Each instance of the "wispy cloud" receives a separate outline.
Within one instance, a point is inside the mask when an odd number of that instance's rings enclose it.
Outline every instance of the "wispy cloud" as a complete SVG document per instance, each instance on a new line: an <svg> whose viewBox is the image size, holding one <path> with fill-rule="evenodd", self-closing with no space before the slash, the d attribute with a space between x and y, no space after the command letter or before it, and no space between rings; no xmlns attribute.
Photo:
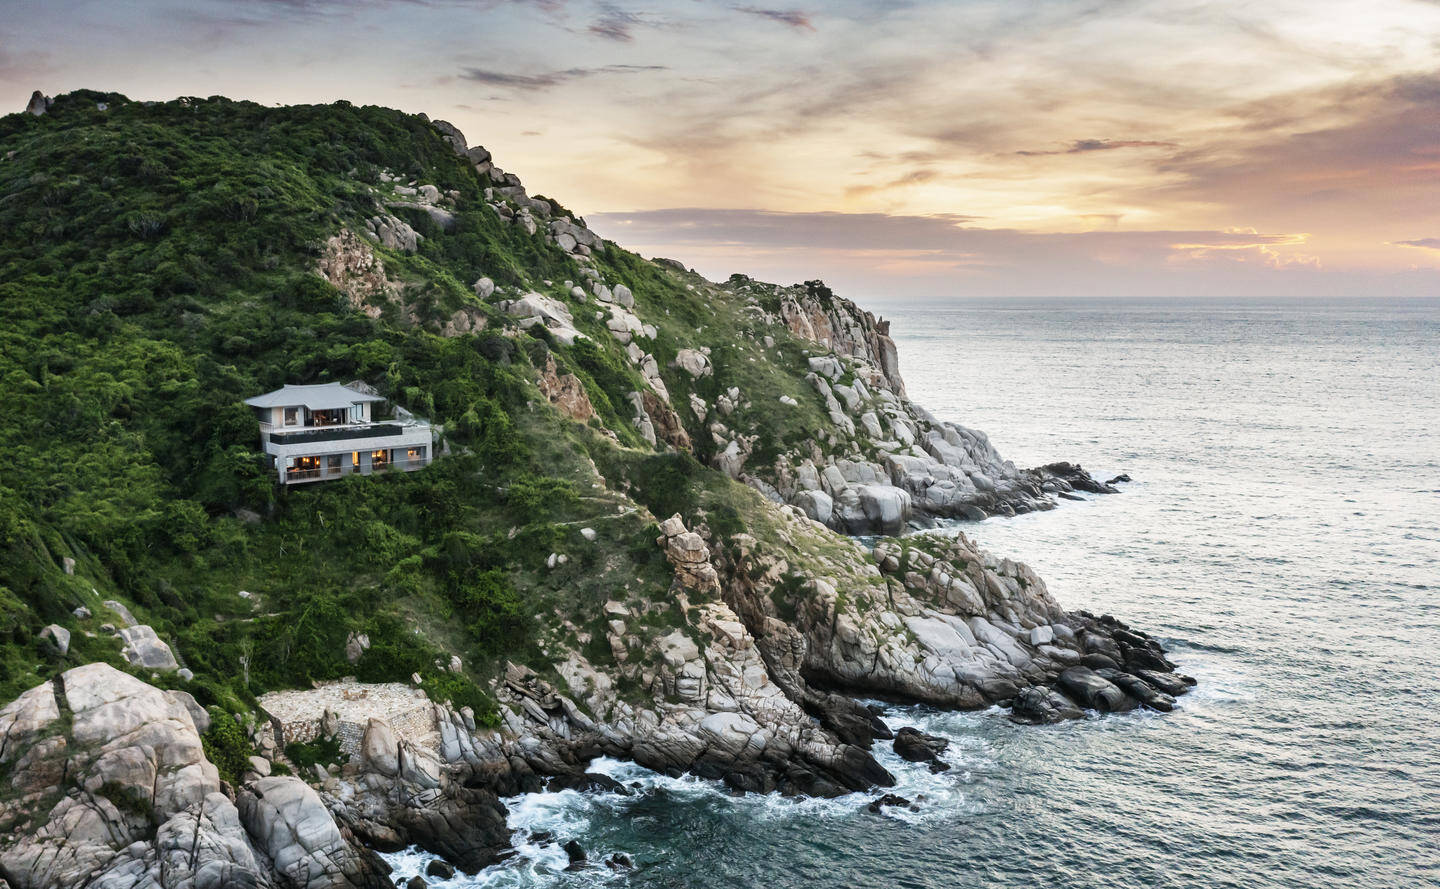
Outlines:
<svg viewBox="0 0 1440 889"><path fill-rule="evenodd" d="M808 13L795 9L784 9L766 8L754 6L737 6L732 8L737 11L800 29L814 31L815 29Z"/></svg>
<svg viewBox="0 0 1440 889"><path fill-rule="evenodd" d="M601 15L587 29L591 35L618 42L631 42L634 38L633 32L636 26L642 23L642 18L635 13L610 4L606 4L601 7Z"/></svg>
<svg viewBox="0 0 1440 889"><path fill-rule="evenodd" d="M1023 156L1043 156L1069 154L1075 154L1133 148L1177 148L1177 143L1166 141L1142 140L1115 140L1083 139L1074 141L1068 147L1055 150L1021 150L1014 153Z"/></svg>
<svg viewBox="0 0 1440 889"><path fill-rule="evenodd" d="M940 175L937 171L929 168L920 168L908 172L883 183L873 184L865 184L848 187L845 192L849 195L854 196L895 189L925 184L934 180Z"/></svg>
<svg viewBox="0 0 1440 889"><path fill-rule="evenodd" d="M1423 249L1427 250L1440 251L1440 238L1420 238L1422 239L1405 240L1390 242L1394 246Z"/></svg>
<svg viewBox="0 0 1440 889"><path fill-rule="evenodd" d="M460 75L462 79L487 85L524 90L544 90L560 86L568 82L604 75L617 74L630 74L666 70L666 66L616 64L597 67L564 69L534 74L524 74L473 67L464 68Z"/></svg>

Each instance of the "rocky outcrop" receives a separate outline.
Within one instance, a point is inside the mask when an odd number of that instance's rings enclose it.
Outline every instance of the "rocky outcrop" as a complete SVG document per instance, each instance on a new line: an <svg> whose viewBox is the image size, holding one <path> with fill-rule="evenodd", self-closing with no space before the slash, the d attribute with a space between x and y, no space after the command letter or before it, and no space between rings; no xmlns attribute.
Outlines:
<svg viewBox="0 0 1440 889"><path fill-rule="evenodd" d="M822 282L813 281L797 288L788 288L780 298L779 316L784 325L799 338L821 344L836 355L859 360L874 369L888 390L903 398L905 394L904 384L899 372L898 353L894 342L889 335L889 323L861 309L850 301L838 298Z"/></svg>
<svg viewBox="0 0 1440 889"><path fill-rule="evenodd" d="M328 239L316 264L316 272L345 296L351 307L377 319L381 313L380 303L390 300L400 293L401 285L388 279L383 261L364 240L349 229L343 229L340 233Z"/></svg>
<svg viewBox="0 0 1440 889"><path fill-rule="evenodd" d="M298 886L313 889L386 886L383 862L347 839L310 791L301 805L271 801L274 817L252 808L243 816L225 793L216 769L206 758L186 696L164 692L102 663L67 670L55 682L37 686L0 711L0 770L8 786L0 798L0 876L15 889L85 886L243 887ZM305 795L291 787L287 799ZM264 779L296 784L295 779Z"/></svg>
<svg viewBox="0 0 1440 889"><path fill-rule="evenodd" d="M499 218L522 229L531 236L543 234L545 240L568 254L580 265L588 267L593 264L592 256L605 250L605 241L586 227L583 220L560 210L548 200L530 196L519 177L495 166L490 152L481 146L466 147L464 134L447 121L436 120L431 123L457 154L471 164L482 182L490 183L485 190L486 201ZM426 212L442 228L449 230L453 222L451 214L431 201L422 200L415 202L391 202L391 207L408 207Z"/></svg>
<svg viewBox="0 0 1440 889"><path fill-rule="evenodd" d="M509 771L509 763L496 744L475 745L473 717L468 725L460 715L436 706L436 721L442 728L438 747L430 748L422 740L399 738L387 722L372 718L363 735L360 756L343 771L346 822L369 844L385 852L414 845L440 856L470 874L494 862L499 852L510 845L504 809L491 787L474 785L488 782L495 771Z"/></svg>
<svg viewBox="0 0 1440 889"><path fill-rule="evenodd" d="M833 293L818 281L791 288L770 288L737 276L730 284L740 295L764 292L777 308L771 312L754 301L753 308L821 351L809 356L806 380L830 427L821 436L763 465L745 461L742 438L734 435L714 452L713 465L777 501L801 508L810 518L851 535L895 534L933 526L941 519L975 519L1054 508L1056 497L1072 496L1072 492L1115 493L1115 487L1098 482L1076 464L1060 463L1024 470L1001 457L984 433L941 420L907 398L888 324ZM723 415L725 406L716 401L716 413ZM719 417L709 414L712 428Z"/></svg>
<svg viewBox="0 0 1440 889"><path fill-rule="evenodd" d="M547 354L545 366L539 377L539 387L550 402L566 417L579 422L585 422L595 416L595 411L580 379L572 373L559 373L553 357Z"/></svg>
<svg viewBox="0 0 1440 889"><path fill-rule="evenodd" d="M39 89L33 92L25 110L25 112L35 116L42 116L49 110L53 103L52 99L44 95Z"/></svg>
<svg viewBox="0 0 1440 889"><path fill-rule="evenodd" d="M676 450L687 451L691 448L690 438L679 416L661 394L650 389L641 393L642 410L652 423L657 442L663 442Z"/></svg>
<svg viewBox="0 0 1440 889"><path fill-rule="evenodd" d="M170 671L179 669L179 665L169 645L159 638L154 629L146 625L140 625L120 629L119 634L123 642L122 654L129 663L141 668L160 671Z"/></svg>
<svg viewBox="0 0 1440 889"><path fill-rule="evenodd" d="M409 253L417 252L419 243L424 238L406 222L390 214L383 214L368 218L365 222L366 234L374 241L389 249Z"/></svg>
<svg viewBox="0 0 1440 889"><path fill-rule="evenodd" d="M268 858L280 886L318 887L389 887L388 868L370 851L357 845L338 824L316 791L299 778L287 777L261 777L238 794L238 806L242 822L255 847Z"/></svg>
<svg viewBox="0 0 1440 889"><path fill-rule="evenodd" d="M564 345L573 345L576 339L585 336L575 329L574 319L569 309L564 303L536 292L530 292L515 300L500 302L500 309L517 320L520 327L527 328L538 325L544 327L556 341Z"/></svg>

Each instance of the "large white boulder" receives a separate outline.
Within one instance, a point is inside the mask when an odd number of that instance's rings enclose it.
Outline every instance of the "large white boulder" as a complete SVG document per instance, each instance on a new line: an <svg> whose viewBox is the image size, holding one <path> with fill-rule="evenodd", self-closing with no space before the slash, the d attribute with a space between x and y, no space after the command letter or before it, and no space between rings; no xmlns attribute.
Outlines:
<svg viewBox="0 0 1440 889"><path fill-rule="evenodd" d="M129 663L147 669L168 671L178 669L179 665L169 645L159 638L153 628L146 624L121 629L119 633L124 642L122 654Z"/></svg>

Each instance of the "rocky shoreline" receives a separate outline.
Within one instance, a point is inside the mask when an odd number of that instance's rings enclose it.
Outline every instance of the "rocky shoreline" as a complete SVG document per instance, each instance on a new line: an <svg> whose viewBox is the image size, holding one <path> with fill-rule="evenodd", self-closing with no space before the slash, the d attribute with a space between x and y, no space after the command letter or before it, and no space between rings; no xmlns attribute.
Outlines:
<svg viewBox="0 0 1440 889"><path fill-rule="evenodd" d="M468 873L503 860L512 841L500 797L548 788L613 790L614 780L585 771L595 756L620 757L670 775L689 773L722 781L734 791L829 796L893 786L894 779L869 752L876 741L890 741L902 757L944 768L944 741L904 729L897 733L850 695L873 695L946 707L1008 706L1016 722L1035 724L1136 709L1169 710L1194 681L1177 673L1156 641L1110 617L1063 611L1027 567L982 553L964 536L882 542L848 582L849 597L819 578L791 624L775 618L764 577L777 567L752 552L712 556L704 539L675 517L665 523L661 545L676 564L680 600L714 588L720 599L686 609L705 647L676 632L662 648L652 681L659 692L645 706L621 701L605 673L572 662L570 687L561 690L523 666L511 665L500 687L504 729L477 728L471 715L432 703L433 732L420 736L371 717L348 763L277 775L286 760L268 722L253 733L262 752L235 784L223 783L201 745L210 717L184 692L162 691L102 663L74 668L0 709L0 877L13 889L52 887L389 886L388 867L376 854L416 846ZM798 532L817 531L812 520L788 512ZM867 577L879 599L868 598L858 580Z"/></svg>

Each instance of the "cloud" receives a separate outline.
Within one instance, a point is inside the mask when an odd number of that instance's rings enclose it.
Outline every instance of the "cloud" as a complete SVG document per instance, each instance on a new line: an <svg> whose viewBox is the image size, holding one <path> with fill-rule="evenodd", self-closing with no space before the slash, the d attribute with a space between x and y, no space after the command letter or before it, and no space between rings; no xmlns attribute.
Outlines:
<svg viewBox="0 0 1440 889"><path fill-rule="evenodd" d="M676 258L721 281L732 271L744 270L785 282L821 276L853 293L879 296L957 294L1051 296L1300 294L1350 288L1356 279L1323 271L1315 258L1295 250L1307 242L1304 234L1241 229L1048 232L976 227L974 218L952 214L918 216L881 213L800 212L792 213L743 209L679 208L625 213L587 213L587 221L601 233L631 248ZM1417 280L1432 288L1439 277Z"/></svg>
<svg viewBox="0 0 1440 889"><path fill-rule="evenodd" d="M618 42L630 42L634 40L633 29L643 21L638 14L607 4L601 7L601 16L588 27L588 32L593 35Z"/></svg>
<svg viewBox="0 0 1440 889"><path fill-rule="evenodd" d="M1419 239L1407 240L1389 242L1394 246L1440 251L1440 238L1423 238Z"/></svg>
<svg viewBox="0 0 1440 889"><path fill-rule="evenodd" d="M1045 156L1067 154L1075 154L1131 148L1174 148L1179 147L1175 142L1143 140L1108 140L1084 139L1073 142L1069 147L1057 150L1017 150L1015 154L1023 156Z"/></svg>
<svg viewBox="0 0 1440 889"><path fill-rule="evenodd" d="M787 10L767 8L752 6L737 6L732 8L737 11L766 19L799 29L815 31L815 29L808 14L799 10Z"/></svg>
<svg viewBox="0 0 1440 889"><path fill-rule="evenodd" d="M665 65L632 65L616 64L598 67L565 69L536 74L522 74L471 67L464 68L459 76L463 79L492 86L525 90L542 90L557 87L568 82L609 74L631 74L653 71L667 70Z"/></svg>
<svg viewBox="0 0 1440 889"><path fill-rule="evenodd" d="M971 225L976 217L954 214L919 216L882 213L788 212L747 209L678 208L625 213L601 212L586 217L649 237L669 233L673 244L737 244L802 249L862 246L867 249L911 249L972 254L979 251L995 256L1019 256L1033 249L1060 245L1077 250L1089 244L1097 254L1119 250L1163 256L1175 252L1287 246L1304 242L1305 234L1263 233L1248 228L1217 231L1154 230L1131 231L1036 232L1002 228L982 228Z"/></svg>
<svg viewBox="0 0 1440 889"><path fill-rule="evenodd" d="M922 168L911 171L882 184L870 184L853 186L846 188L846 194L853 196L922 184L932 181L938 177L939 173L932 169Z"/></svg>

